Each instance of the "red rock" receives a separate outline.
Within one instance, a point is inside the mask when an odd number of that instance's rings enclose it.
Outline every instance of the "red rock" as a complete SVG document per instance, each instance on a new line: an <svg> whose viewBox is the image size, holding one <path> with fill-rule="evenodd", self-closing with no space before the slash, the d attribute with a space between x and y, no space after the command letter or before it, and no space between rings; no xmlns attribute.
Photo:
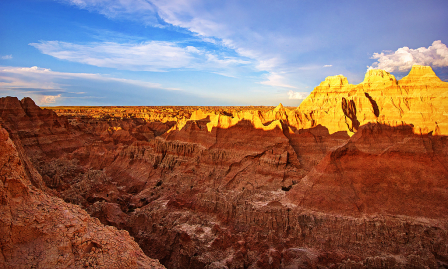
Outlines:
<svg viewBox="0 0 448 269"><path fill-rule="evenodd" d="M297 201L301 206L308 207L321 212L343 213L348 215L383 214L417 216L433 218L448 217L448 195L445 190L448 182L448 171L444 164L448 162L448 156L442 150L448 146L446 140L439 137L414 135L410 126L394 127L373 124L363 126L345 145L327 154L319 164L288 193L292 200ZM372 148L373 141L378 141L376 147ZM434 149L428 145L437 145Z"/></svg>
<svg viewBox="0 0 448 269"><path fill-rule="evenodd" d="M330 77L320 84L298 109L279 107L62 107L51 109L62 116L38 109L28 100L1 99L3 121L12 135L31 182L47 195L54 195L81 206L103 223L128 230L147 255L158 259L169 268L277 268L282 267L305 268L368 268L443 267L448 259L447 234L447 200L448 154L445 130L446 82L441 82L429 68L414 67L408 76L398 81L390 74L381 70L369 70L362 84L351 86L343 76ZM18 189L14 195L24 195L27 189Z"/></svg>
<svg viewBox="0 0 448 269"><path fill-rule="evenodd" d="M118 230L113 227L106 227L102 225L77 206L68 204L59 199L48 195L32 186L24 170L14 144L8 137L4 129L0 127L0 150L2 154L0 158L1 173L0 190L1 203L0 218L0 235L1 251L0 268L16 268L35 267L52 268L59 267L63 268L72 267L100 267L165 268L157 261L149 259L132 239L127 232Z"/></svg>

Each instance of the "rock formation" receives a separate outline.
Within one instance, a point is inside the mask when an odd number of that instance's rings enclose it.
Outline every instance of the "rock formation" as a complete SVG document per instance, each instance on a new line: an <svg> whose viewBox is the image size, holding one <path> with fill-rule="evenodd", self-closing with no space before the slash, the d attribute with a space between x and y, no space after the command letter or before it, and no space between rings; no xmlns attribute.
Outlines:
<svg viewBox="0 0 448 269"><path fill-rule="evenodd" d="M349 84L346 78L341 75L326 78L302 103L298 109L298 115L313 120L305 123L305 127L320 124L327 127L331 133L339 131L348 131L351 135L362 125L369 123L378 123L396 126L405 124L413 126L415 133L427 134L431 132L435 135L448 135L448 104L446 100L448 91L448 83L440 80L435 74L430 67L414 65L407 76L397 81L394 76L383 70L368 70L362 83L355 85Z"/></svg>
<svg viewBox="0 0 448 269"><path fill-rule="evenodd" d="M448 83L440 81L429 67L414 66L409 75L398 81L390 74L382 70L369 70L363 82L352 86L342 75L326 78L297 109L282 107L201 107L60 107L48 109L38 108L30 99L0 98L1 122L14 142L24 175L32 184L27 187L28 192L45 198L45 206L55 204L65 214L45 216L43 223L71 223L63 216L84 216L77 221L84 233L95 229L110 233L111 241L124 231L102 226L98 222L128 231L148 257L157 259L168 268L448 268L448 152L447 127ZM140 253L125 235L128 254ZM72 238L73 233L60 225L59 232L67 238ZM87 254L76 254L74 260L86 261ZM22 233L34 233L38 227L27 231L24 227ZM17 259L24 254L6 254ZM21 244L24 253L31 245ZM13 200L4 200L10 208ZM146 257L140 256L144 265Z"/></svg>
<svg viewBox="0 0 448 269"><path fill-rule="evenodd" d="M0 241L1 247L0 268L79 268L83 267L100 268L164 268L160 263L147 257L126 231L118 230L114 227L102 225L98 220L91 217L80 207L66 203L60 199L46 194L32 185L23 166L15 145L9 137L8 132L0 126L0 168L0 195L1 199L0 208Z"/></svg>
<svg viewBox="0 0 448 269"><path fill-rule="evenodd" d="M214 128L228 128L243 120L249 120L256 129L271 130L277 127L282 128L281 122L286 122L289 128L298 129L308 129L320 125L325 126L331 134L340 131L348 132L349 135L353 135L361 125L369 123L379 123L391 126L397 126L405 124L413 126L414 133L426 134L431 132L435 135L448 135L448 105L446 101L448 89L448 83L440 80L430 67L414 65L409 74L405 77L398 81L389 73L383 70L369 69L362 83L355 85L349 84L346 77L340 75L328 77L308 96L296 110L285 109L281 104L273 110L267 111L235 111L225 114L213 111L206 112L199 110L192 113L191 117L180 120L174 129L179 130L185 126L186 122L204 119L208 117L210 121L207 125L209 132ZM295 132L289 129L290 134Z"/></svg>

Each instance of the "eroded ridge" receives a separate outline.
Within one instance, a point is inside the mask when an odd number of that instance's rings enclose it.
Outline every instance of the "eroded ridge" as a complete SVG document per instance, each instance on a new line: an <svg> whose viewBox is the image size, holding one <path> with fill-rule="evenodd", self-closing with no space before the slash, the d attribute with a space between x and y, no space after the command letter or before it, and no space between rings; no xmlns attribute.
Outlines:
<svg viewBox="0 0 448 269"><path fill-rule="evenodd" d="M30 182L30 175L26 173L22 160L14 142L10 139L7 131L0 126L0 180L0 195L1 199L0 208L0 239L1 251L0 268L7 268L102 268L164 268L158 261L148 258L127 232L110 226L105 226L78 206L67 203L56 197L52 196L37 188Z"/></svg>
<svg viewBox="0 0 448 269"><path fill-rule="evenodd" d="M441 82L428 67L414 66L409 75L398 81L390 74L381 70L369 70L363 83L352 86L342 75L326 78L298 108L276 107L70 107L49 110L37 107L31 99L0 98L1 123L16 149L18 159L2 159L7 167L20 162L29 187L8 187L3 197L10 197L9 192L26 190L46 197L48 206L67 207L71 216L79 213L86 218L76 218L83 228L104 230L127 237L126 233L103 225L109 225L128 232L147 256L157 259L168 268L440 268L448 266L448 190L448 141L446 135L446 82ZM101 248L93 244L85 244L89 254L74 255L84 262ZM15 242L25 251L36 237L30 236ZM22 257L21 254L10 254L2 247L3 257ZM139 253L131 241L125 247L132 253ZM34 234L25 226L21 226L21 234ZM46 216L41 224L52 223L54 217ZM6 204L11 207L16 200L5 198ZM2 214L2 223L9 223L10 218ZM61 227L61 233L70 238L71 234ZM65 225L64 219L56 214L57 221ZM9 178L7 170L1 170L2 176Z"/></svg>

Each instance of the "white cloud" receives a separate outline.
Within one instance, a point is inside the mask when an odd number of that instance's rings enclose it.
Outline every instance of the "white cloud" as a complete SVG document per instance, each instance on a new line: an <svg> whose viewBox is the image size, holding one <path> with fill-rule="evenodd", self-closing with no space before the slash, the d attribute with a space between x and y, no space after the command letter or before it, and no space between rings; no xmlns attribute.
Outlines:
<svg viewBox="0 0 448 269"><path fill-rule="evenodd" d="M276 73L270 73L267 77L267 79L269 80L260 82L260 84L262 84L277 87L292 88L296 88L295 86L289 85L285 83L284 82L285 78L281 75Z"/></svg>
<svg viewBox="0 0 448 269"><path fill-rule="evenodd" d="M157 7L158 15L166 22L173 25L187 29L201 37L205 41L209 40L213 43L218 43L225 47L232 49L242 57L246 57L250 59L254 62L254 67L259 71L265 71L273 74L282 72L285 76L296 75L291 71L291 67L297 67L297 62L293 63L290 62L294 54L316 48L316 40L314 38L306 37L288 33L287 35L274 26L275 23L270 24L269 27L264 27L260 20L264 21L266 19L258 17L258 13L254 11L252 6L249 10L245 4L236 4L229 1L218 1L211 5L208 1L194 0L195 1L177 0L168 1L162 0L153 0L152 3ZM260 4L256 9L260 11L270 10L270 4ZM270 85L269 83L260 82L263 84Z"/></svg>
<svg viewBox="0 0 448 269"><path fill-rule="evenodd" d="M304 99L310 94L307 92L295 92L291 90L288 93L289 100L290 99Z"/></svg>
<svg viewBox="0 0 448 269"><path fill-rule="evenodd" d="M195 47L191 46L187 46L186 49L188 52L193 53L199 54L203 54L204 53Z"/></svg>
<svg viewBox="0 0 448 269"><path fill-rule="evenodd" d="M2 58L0 59L12 59L13 58L12 55L5 55L0 57Z"/></svg>
<svg viewBox="0 0 448 269"><path fill-rule="evenodd" d="M437 67L444 67L448 66L448 47L439 40L435 40L428 48L423 47L416 49L411 49L407 47L403 47L394 52L385 51L380 53L374 53L371 59L377 59L379 60L367 68L371 69L382 69L388 72L392 72L397 71L401 72L408 71L414 64Z"/></svg>
<svg viewBox="0 0 448 269"><path fill-rule="evenodd" d="M29 45L33 46L40 50L42 53L50 55L59 59L82 63L100 67L104 67L115 68L125 70L148 71L166 71L172 69L195 69L199 70L208 69L214 71L240 65L248 64L248 61L239 59L234 57L219 56L210 52L192 46L180 47L177 43L173 42L152 41L140 43L97 42L85 44L75 44L66 42L54 41L42 41L39 43L30 43Z"/></svg>
<svg viewBox="0 0 448 269"><path fill-rule="evenodd" d="M44 73L50 71L49 69L44 69L36 67L27 68L15 67L0 67L0 89L6 89L27 88L31 89L52 90L60 90L62 86L47 77L41 75Z"/></svg>
<svg viewBox="0 0 448 269"><path fill-rule="evenodd" d="M227 77L232 78L237 78L237 76L233 74L221 72L212 72L212 73Z"/></svg>
<svg viewBox="0 0 448 269"><path fill-rule="evenodd" d="M272 57L272 58L261 60L259 61L257 66L255 67L258 69L264 71L271 71L275 70L275 68L281 64L281 59L280 59L276 57ZM241 53L249 55L253 57L257 57L254 55L252 55L250 54L254 52L248 51L243 51L241 48L240 51Z"/></svg>
<svg viewBox="0 0 448 269"><path fill-rule="evenodd" d="M59 95L50 95L42 96L39 102L42 105L47 105L56 103L57 99L61 98L61 94L57 94Z"/></svg>
<svg viewBox="0 0 448 269"><path fill-rule="evenodd" d="M257 13L239 4L235 5L229 2L216 2L212 4L207 1L195 0L174 0L170 1L158 0L152 0L150 5L146 0L127 0L59 0L67 2L82 8L98 12L111 18L118 17L132 17L131 19L138 20L156 27L166 27L167 24L186 29L204 41L225 47L235 51L239 55L230 59L216 59L217 55L213 53L204 60L197 62L197 59L189 62L188 68L194 68L198 69L211 68L222 65L226 66L230 64L252 64L250 68L271 73L277 73L281 72L286 76L297 76L290 69L291 52L295 53L300 50L314 48L316 43L308 37L299 37L295 35L285 35L275 30L268 30L258 23ZM105 66L104 62L95 57L91 59L76 57L79 62L93 62L97 65ZM145 66L148 71L160 71L168 67L163 66ZM194 58L198 57L192 49L186 49L186 55ZM170 66L176 64L182 58L173 57ZM266 85L279 86L268 81L260 82ZM223 70L212 70L213 73L223 73ZM56 55L52 53L56 57L68 57L65 55ZM155 20L156 15L164 21ZM185 65L179 64L184 69ZM142 10L146 16L142 16ZM112 63L107 63L108 67ZM167 61L172 59L163 59Z"/></svg>
<svg viewBox="0 0 448 269"><path fill-rule="evenodd" d="M332 67L332 65L325 65L322 67Z"/></svg>
<svg viewBox="0 0 448 269"><path fill-rule="evenodd" d="M63 89L63 85L57 82L58 79L74 79L74 78L100 81L107 82L118 82L148 88L154 88L168 90L180 90L173 88L166 88L159 84L145 81L108 77L100 74L86 73L71 73L52 71L51 69L41 68L34 66L32 67L0 67L0 89L31 88L49 90L59 90Z"/></svg>
<svg viewBox="0 0 448 269"><path fill-rule="evenodd" d="M118 87L130 89L163 90L169 94L170 91L183 91L179 89L163 87L161 84L138 80L126 79L106 76L101 74L85 73L69 73L53 71L49 69L37 67L4 67L0 66L0 93L3 95L17 95L30 96L36 101L38 105L45 105L58 103L62 100L71 99L87 99L106 98L107 94L101 93L101 87L97 93L97 89L86 91L83 85L81 91L73 91L73 86L82 85L82 81L96 83L100 83L94 85L110 85L109 82L113 85L123 85Z"/></svg>
<svg viewBox="0 0 448 269"><path fill-rule="evenodd" d="M131 70L156 71L161 71L167 69L185 67L193 59L188 50L175 46L175 44L167 42L154 41L137 44L121 44L113 42L92 43L84 45L55 41L42 41L39 43L30 43L30 45L35 47L45 54L50 55L59 59L82 63L102 67L106 67Z"/></svg>

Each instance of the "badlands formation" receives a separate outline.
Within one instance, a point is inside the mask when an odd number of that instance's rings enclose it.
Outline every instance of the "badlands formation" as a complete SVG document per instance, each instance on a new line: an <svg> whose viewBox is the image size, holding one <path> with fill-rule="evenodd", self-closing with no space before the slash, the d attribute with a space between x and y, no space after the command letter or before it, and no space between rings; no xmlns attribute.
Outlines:
<svg viewBox="0 0 448 269"><path fill-rule="evenodd" d="M361 84L351 86L342 75L326 78L297 109L260 107L66 107L40 108L29 98L4 97L0 99L0 230L0 268L96 267L101 268L237 268L448 268L448 83L440 80L429 67L414 66L407 76L398 81L390 74L381 70L369 70Z"/></svg>

